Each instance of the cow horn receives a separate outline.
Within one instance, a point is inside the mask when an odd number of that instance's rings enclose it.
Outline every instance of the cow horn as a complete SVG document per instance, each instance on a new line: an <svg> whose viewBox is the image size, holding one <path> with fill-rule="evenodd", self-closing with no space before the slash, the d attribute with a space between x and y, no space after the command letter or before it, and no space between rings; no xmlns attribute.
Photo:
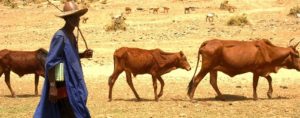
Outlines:
<svg viewBox="0 0 300 118"><path fill-rule="evenodd" d="M300 41L298 41L293 47L295 48L299 45Z"/></svg>
<svg viewBox="0 0 300 118"><path fill-rule="evenodd" d="M293 38L289 40L288 46L291 46L291 42L296 38Z"/></svg>

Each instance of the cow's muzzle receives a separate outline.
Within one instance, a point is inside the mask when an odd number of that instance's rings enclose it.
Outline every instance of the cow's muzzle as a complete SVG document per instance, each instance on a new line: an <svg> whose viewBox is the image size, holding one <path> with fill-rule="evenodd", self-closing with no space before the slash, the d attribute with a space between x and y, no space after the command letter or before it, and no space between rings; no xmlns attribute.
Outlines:
<svg viewBox="0 0 300 118"><path fill-rule="evenodd" d="M189 71L191 70L191 67L186 67L186 70Z"/></svg>

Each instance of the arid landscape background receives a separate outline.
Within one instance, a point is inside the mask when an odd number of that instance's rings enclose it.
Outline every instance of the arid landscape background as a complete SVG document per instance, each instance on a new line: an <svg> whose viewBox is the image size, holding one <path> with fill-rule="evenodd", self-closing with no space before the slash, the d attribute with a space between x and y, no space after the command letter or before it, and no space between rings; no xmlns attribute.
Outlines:
<svg viewBox="0 0 300 118"><path fill-rule="evenodd" d="M222 0L185 0L181 1L171 0L108 0L106 4L102 4L98 1L89 4L89 12L84 16L89 17L86 24L81 24L81 28L90 48L94 50L94 57L90 59L81 59L89 95L87 104L93 118L104 117L110 118L133 117L204 117L300 117L300 71L282 69L276 74L272 74L273 80L273 98L269 100L266 94L268 89L267 79L261 78L258 85L258 101L252 101L252 74L248 73L231 78L221 73L218 77L218 84L222 93L227 95L227 101L219 101L214 99L216 94L210 84L208 76L199 84L194 97L197 102L193 103L188 100L186 88L193 75L197 59L197 51L203 41L214 38L238 40L248 40L252 38L266 38L276 45L286 47L292 37L300 42L300 18L291 17L287 15L292 7L300 5L300 0L229 0L229 3L237 7L234 13L218 9ZM159 102L155 102L151 77L147 75L138 75L133 81L136 89L143 101L136 102L133 93L126 82L125 73L121 74L113 89L113 101L108 103L108 78L113 70L113 61L112 56L114 51L122 46L150 49L159 48L165 51L174 52L183 51L192 67L191 72L179 69L162 76L166 83L164 93ZM60 11L44 2L37 4L30 3L24 7L20 0L16 9L0 5L0 49L6 49L28 51L36 50L41 47L48 50L51 38L56 31L63 26L64 21L54 16ZM34 75L26 75L20 78L15 74L11 74L11 82L18 98L12 98L2 76L0 80L0 117L11 118L31 118L41 97L34 97ZM111 14L123 13L125 7L132 7L132 13L126 15L127 31L105 32L103 27L110 22ZM243 14L244 12L252 25L238 26L227 26L226 22L233 16ZM152 7L170 7L169 13L162 13L162 9L156 14L149 13L148 9ZM206 15L211 12L215 12L218 16L212 24L205 21ZM190 6L199 8L189 14L184 14L184 8ZM81 52L85 49L83 41L79 38L79 45ZM41 77L39 85L39 95L44 81ZM137 7L145 8L147 11L136 11ZM53 1L55 5L64 6L58 1Z"/></svg>

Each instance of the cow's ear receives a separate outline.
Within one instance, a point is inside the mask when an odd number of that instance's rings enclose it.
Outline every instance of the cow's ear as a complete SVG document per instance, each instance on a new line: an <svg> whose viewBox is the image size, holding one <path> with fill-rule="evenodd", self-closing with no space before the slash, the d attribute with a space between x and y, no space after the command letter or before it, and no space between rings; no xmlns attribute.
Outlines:
<svg viewBox="0 0 300 118"><path fill-rule="evenodd" d="M299 58L299 53L295 52L296 51L291 51L291 55L295 57Z"/></svg>
<svg viewBox="0 0 300 118"><path fill-rule="evenodd" d="M184 56L183 52L181 50L180 53L181 57Z"/></svg>

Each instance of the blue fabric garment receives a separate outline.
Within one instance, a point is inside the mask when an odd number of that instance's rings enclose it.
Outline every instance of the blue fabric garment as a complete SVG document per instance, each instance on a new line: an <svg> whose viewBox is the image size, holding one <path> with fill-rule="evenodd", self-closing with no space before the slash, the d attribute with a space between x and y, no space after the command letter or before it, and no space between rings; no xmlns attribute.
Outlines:
<svg viewBox="0 0 300 118"><path fill-rule="evenodd" d="M38 105L34 114L34 118L60 118L60 114L56 103L51 103L48 99L49 88L48 73L49 70L54 67L61 62L64 62L64 70L65 80L67 91L69 101L75 114L76 118L91 118L87 107L86 106L87 98L88 94L85 83L83 78L83 74L78 51L77 45L75 46L71 43L65 32L62 29L57 31L52 39L49 52L47 58L45 66L45 75L46 73L44 84L40 101L39 105Z"/></svg>

